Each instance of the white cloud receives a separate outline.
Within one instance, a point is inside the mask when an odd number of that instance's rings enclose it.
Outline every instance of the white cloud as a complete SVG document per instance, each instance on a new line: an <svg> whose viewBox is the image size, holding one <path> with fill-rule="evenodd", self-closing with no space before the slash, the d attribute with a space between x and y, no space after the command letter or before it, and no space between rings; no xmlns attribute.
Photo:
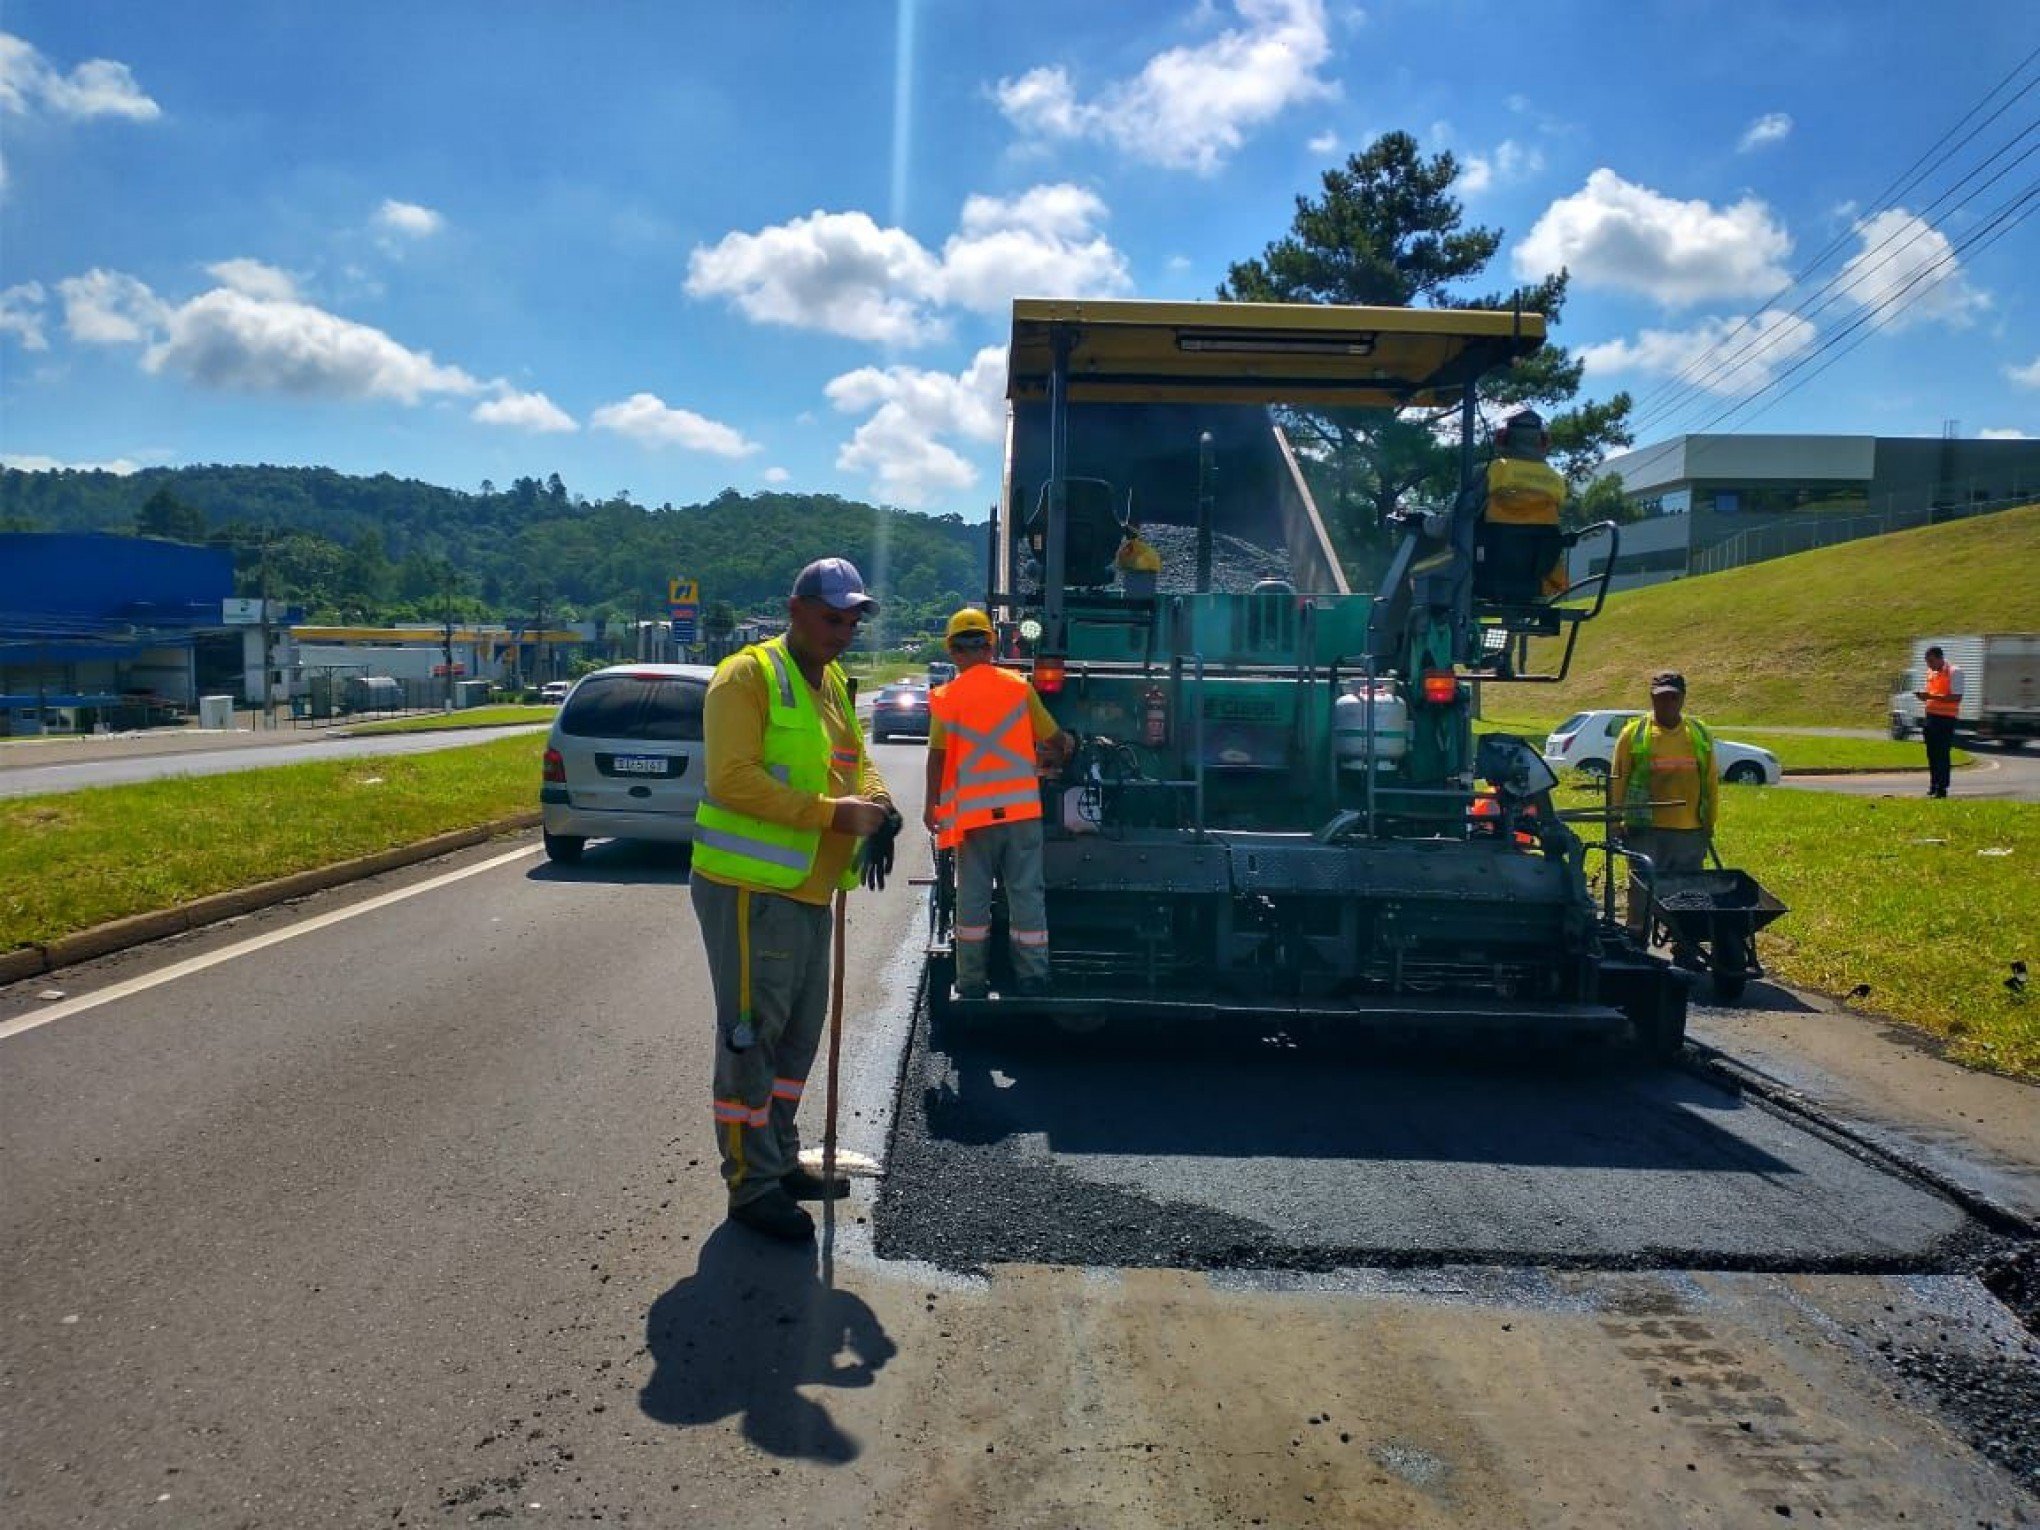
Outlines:
<svg viewBox="0 0 2040 1530"><path fill-rule="evenodd" d="M1747 153L1764 146L1783 141L1793 130L1794 123L1791 115L1781 112L1772 112L1759 117L1746 129L1738 144L1738 152Z"/></svg>
<svg viewBox="0 0 2040 1530"><path fill-rule="evenodd" d="M1106 204L1094 194L1071 184L1036 186L1009 200L975 194L964 203L959 231L945 242L936 290L947 302L979 312L1000 313L1015 295L1066 297L1099 296L1127 292L1132 284L1124 258L1095 227L1107 214Z"/></svg>
<svg viewBox="0 0 2040 1530"><path fill-rule="evenodd" d="M440 213L422 205L386 198L381 204L374 216L374 224L385 232L412 238L426 238L440 232L446 222Z"/></svg>
<svg viewBox="0 0 2040 1530"><path fill-rule="evenodd" d="M500 425L536 433L575 432L579 427L572 417L553 403L543 392L522 392L507 389L497 397L478 403L471 412L471 418L482 423Z"/></svg>
<svg viewBox="0 0 2040 1530"><path fill-rule="evenodd" d="M750 455L761 449L735 429L685 409L671 407L653 393L640 392L623 401L598 407L590 417L591 427L612 432L652 449L670 446L732 458Z"/></svg>
<svg viewBox="0 0 2040 1530"><path fill-rule="evenodd" d="M46 351L49 345L43 329L46 292L40 283L32 281L15 285L0 292L0 334L13 334L24 349L30 351Z"/></svg>
<svg viewBox="0 0 2040 1530"><path fill-rule="evenodd" d="M1551 203L1513 254L1514 271L1524 279L1536 279L1564 265L1582 288L1627 288L1673 308L1716 299L1766 295L1784 285L1789 276L1782 263L1791 250L1791 239L1764 203L1751 197L1722 209L1699 200L1679 201L1627 181L1610 169L1594 170L1581 191Z"/></svg>
<svg viewBox="0 0 2040 1530"><path fill-rule="evenodd" d="M2034 438L2026 432L2015 428L1985 428L1979 431L1979 440L2029 440Z"/></svg>
<svg viewBox="0 0 2040 1530"><path fill-rule="evenodd" d="M1545 164L1542 152L1533 146L1525 146L1513 140L1504 140L1489 154L1469 153L1459 158L1460 173L1453 189L1465 195L1476 195L1498 184L1520 181L1540 172Z"/></svg>
<svg viewBox="0 0 2040 1530"><path fill-rule="evenodd" d="M1839 291L1861 306L1874 311L1883 325L1899 330L1921 321L1939 321L1963 328L1991 304L1989 296L1969 286L1949 240L1925 220L1896 207L1855 224L1863 248L1844 266L1839 278Z"/></svg>
<svg viewBox="0 0 2040 1530"><path fill-rule="evenodd" d="M780 466L772 466L767 468L762 472L761 477L765 482L776 485L788 482L792 476L788 469Z"/></svg>
<svg viewBox="0 0 2040 1530"><path fill-rule="evenodd" d="M1094 193L1072 184L1039 185L1009 198L971 195L938 257L901 229L879 227L866 212L816 213L752 233L733 233L691 255L687 291L697 297L723 296L751 319L899 346L921 345L947 336L946 305L995 314L1015 296L1099 296L1125 292L1132 286L1124 257L1097 228L1109 211Z"/></svg>
<svg viewBox="0 0 2040 1530"><path fill-rule="evenodd" d="M882 229L865 213L816 213L753 234L729 233L716 246L695 248L690 257L686 290L695 297L725 296L752 320L828 332L886 344L915 345L938 338L946 331L925 306L939 275L937 261L910 235L898 229Z"/></svg>
<svg viewBox="0 0 2040 1530"><path fill-rule="evenodd" d="M66 74L51 65L35 47L13 34L0 33L0 109L24 116L39 110L76 121L108 116L141 122L157 120L162 111L156 102L140 90L127 64L105 59L86 60Z"/></svg>
<svg viewBox="0 0 2040 1530"><path fill-rule="evenodd" d="M1328 130L1311 137L1306 146L1312 154L1323 156L1332 154L1341 146L1338 133Z"/></svg>
<svg viewBox="0 0 2040 1530"><path fill-rule="evenodd" d="M148 286L132 276L95 268L84 276L63 279L56 284L65 307L65 327L74 340L92 344L138 344L163 325L169 309Z"/></svg>
<svg viewBox="0 0 2040 1530"><path fill-rule="evenodd" d="M143 365L149 372L176 371L205 386L252 392L341 399L386 398L412 405L428 394L471 395L483 386L459 367L439 365L428 353L407 348L382 331L300 302L264 299L230 288L217 288L200 295L168 313L161 338L144 354Z"/></svg>
<svg viewBox="0 0 2040 1530"><path fill-rule="evenodd" d="M1728 319L1712 319L1684 331L1644 330L1633 340L1608 341L1584 347L1578 354L1589 374L1628 373L1682 377L1701 389L1726 397L1746 396L1766 386L1787 366L1814 347L1817 331L1808 320L1781 310L1766 310L1751 325Z"/></svg>
<svg viewBox="0 0 2040 1530"><path fill-rule="evenodd" d="M1336 96L1339 86L1318 72L1332 54L1322 0L1233 0L1241 25L1200 44L1171 48L1151 57L1136 76L1106 85L1092 101L1081 101L1066 68L1046 65L998 82L993 92L1003 112L1023 133L1049 140L1093 139L1110 143L1133 160L1212 175L1242 146L1248 133L1299 103Z"/></svg>
<svg viewBox="0 0 2040 1530"><path fill-rule="evenodd" d="M1003 438L1004 426L1005 347L981 348L968 368L958 375L899 366L862 368L830 380L824 391L839 412L870 415L838 453L836 467L866 476L878 494L888 502L917 507L939 493L967 490L977 482L977 468L939 437L948 436L987 446Z"/></svg>
<svg viewBox="0 0 2040 1530"><path fill-rule="evenodd" d="M140 464L125 458L94 462L65 461L46 456L29 454L0 454L0 465L27 472L63 471L104 472L120 476L127 476L139 470Z"/></svg>
<svg viewBox="0 0 2040 1530"><path fill-rule="evenodd" d="M2040 355L2033 362L2024 366L2009 366L2005 368L2005 375L2012 381L2021 386L2040 389Z"/></svg>
<svg viewBox="0 0 2040 1530"><path fill-rule="evenodd" d="M294 279L286 272L255 259L242 257L222 261L207 267L208 272L228 287L258 299L280 301L294 301L298 295Z"/></svg>

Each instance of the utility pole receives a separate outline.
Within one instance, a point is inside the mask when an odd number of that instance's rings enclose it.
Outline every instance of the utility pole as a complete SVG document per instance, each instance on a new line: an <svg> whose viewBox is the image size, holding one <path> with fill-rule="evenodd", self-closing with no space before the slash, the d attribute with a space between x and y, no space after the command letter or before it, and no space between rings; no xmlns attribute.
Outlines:
<svg viewBox="0 0 2040 1530"><path fill-rule="evenodd" d="M270 589L269 570L270 531L265 527L260 544L259 597L261 665L261 680L260 689L262 720L259 726L266 728L273 726L272 659L272 637L270 617Z"/></svg>
<svg viewBox="0 0 2040 1530"><path fill-rule="evenodd" d="M443 599L444 635L443 642L445 683L444 710L450 713L454 708L454 677L453 636L454 632L453 587L454 570L449 558L443 565Z"/></svg>

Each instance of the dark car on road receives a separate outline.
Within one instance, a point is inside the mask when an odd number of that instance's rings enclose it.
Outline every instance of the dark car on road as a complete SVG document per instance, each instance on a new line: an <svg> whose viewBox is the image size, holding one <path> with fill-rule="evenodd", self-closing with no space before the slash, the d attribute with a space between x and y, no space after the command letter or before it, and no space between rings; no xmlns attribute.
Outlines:
<svg viewBox="0 0 2040 1530"><path fill-rule="evenodd" d="M873 742L884 742L897 735L927 736L930 722L929 689L923 685L904 683L884 686L874 698L869 731Z"/></svg>

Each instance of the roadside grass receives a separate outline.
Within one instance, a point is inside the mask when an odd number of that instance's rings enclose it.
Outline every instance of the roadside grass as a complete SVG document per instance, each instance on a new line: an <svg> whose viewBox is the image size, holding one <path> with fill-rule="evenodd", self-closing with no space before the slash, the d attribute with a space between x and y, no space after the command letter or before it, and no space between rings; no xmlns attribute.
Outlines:
<svg viewBox="0 0 2040 1530"><path fill-rule="evenodd" d="M536 807L542 739L529 736L422 754L300 764L0 801L0 950L48 941L101 923L474 826Z"/></svg>
<svg viewBox="0 0 2040 1530"><path fill-rule="evenodd" d="M351 726L346 729L346 737L360 737L390 734L443 731L544 722L549 723L559 710L555 705L501 705Z"/></svg>
<svg viewBox="0 0 2040 1530"><path fill-rule="evenodd" d="M1925 774L1926 764L1923 744L1885 739L1860 739L1738 727L1731 725L1713 725L1716 735L1770 750L1779 759L1782 770L1795 774L1915 770ZM1505 732L1524 737L1540 748L1559 718L1546 721L1493 717L1477 720L1476 732ZM1952 762L1962 767L1973 763L1973 755L1958 749L1951 754Z"/></svg>
<svg viewBox="0 0 2040 1530"><path fill-rule="evenodd" d="M1791 910L1757 937L1759 958L1772 975L1838 997L1867 984L1870 990L1850 1008L1897 1019L1945 1039L1951 1056L1969 1065L2027 1078L2040 1078L2040 981L2020 994L2004 986L2016 960L2040 968L2040 804L1848 797L1838 794L1725 787L1716 844L1725 864L1747 871ZM1590 787L1571 785L1560 792L1560 806L1585 806L1600 800ZM1599 828L1580 824L1582 837L1599 840Z"/></svg>
<svg viewBox="0 0 2040 1530"><path fill-rule="evenodd" d="M1571 710L1638 704L1646 677L1655 670L1674 667L1686 674L1699 715L1773 724L1882 725L1892 684L1907 663L1911 638L1938 633L2030 630L2035 625L2031 570L2040 566L2040 504L1942 525L1885 535L1727 571L1616 594L1583 634L1568 680L1544 693L1552 705ZM1552 663L1553 645L1533 643L1533 660Z"/></svg>

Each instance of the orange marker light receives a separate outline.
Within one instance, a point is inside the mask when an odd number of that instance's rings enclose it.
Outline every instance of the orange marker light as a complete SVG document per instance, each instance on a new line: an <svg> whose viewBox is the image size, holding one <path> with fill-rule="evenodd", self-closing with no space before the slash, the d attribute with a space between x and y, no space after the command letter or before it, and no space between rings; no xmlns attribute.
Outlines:
<svg viewBox="0 0 2040 1530"><path fill-rule="evenodd" d="M1424 674L1422 682L1422 696L1427 703L1449 704L1456 700L1458 689L1458 679L1451 671L1429 671Z"/></svg>
<svg viewBox="0 0 2040 1530"><path fill-rule="evenodd" d="M1059 693L1064 685L1066 673L1064 661L1060 658L1037 658L1033 672L1033 682L1037 691L1045 696Z"/></svg>

